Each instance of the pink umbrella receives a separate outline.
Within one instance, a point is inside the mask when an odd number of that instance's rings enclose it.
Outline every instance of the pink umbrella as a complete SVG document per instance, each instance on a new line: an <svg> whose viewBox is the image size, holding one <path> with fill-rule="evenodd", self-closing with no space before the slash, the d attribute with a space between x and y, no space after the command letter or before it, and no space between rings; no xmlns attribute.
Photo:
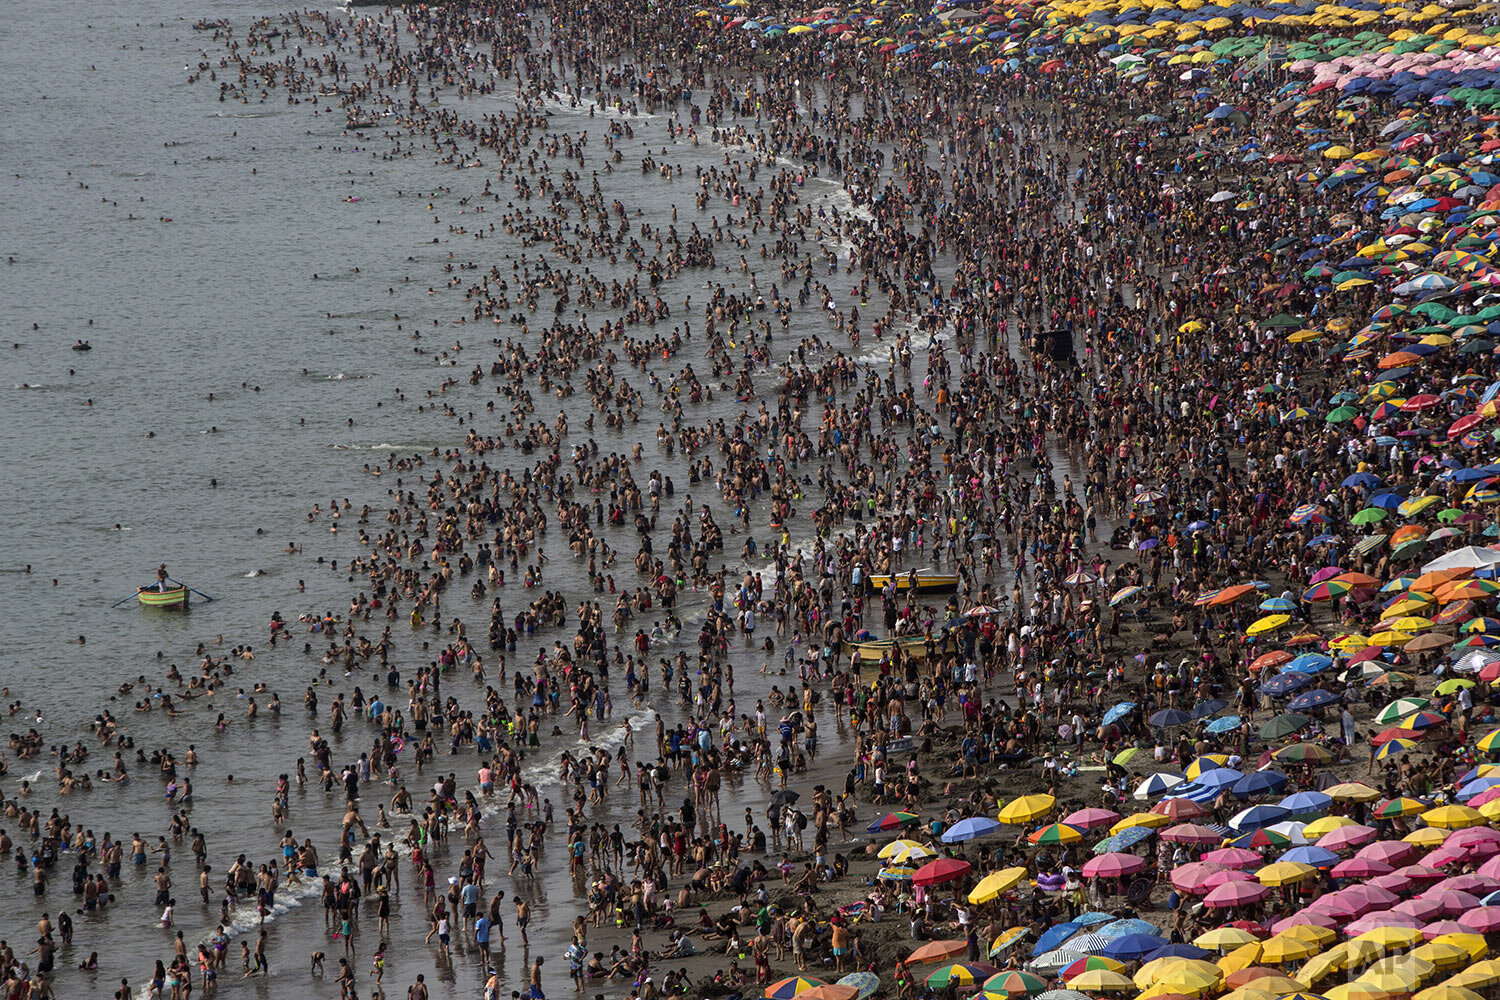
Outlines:
<svg viewBox="0 0 1500 1000"><path fill-rule="evenodd" d="M1370 908L1388 908L1399 901L1399 897L1388 891L1365 883L1353 885L1341 890L1341 894L1355 900L1368 903Z"/></svg>
<svg viewBox="0 0 1500 1000"><path fill-rule="evenodd" d="M1441 936L1453 933L1470 933L1469 929L1455 920L1447 919L1429 923L1422 928L1423 939L1429 941Z"/></svg>
<svg viewBox="0 0 1500 1000"><path fill-rule="evenodd" d="M1425 901L1429 900L1438 904L1442 909L1443 915L1456 916L1468 910L1479 906L1479 898L1469 893L1462 891L1437 887L1422 894L1419 898Z"/></svg>
<svg viewBox="0 0 1500 1000"><path fill-rule="evenodd" d="M1333 851L1355 848L1372 841L1378 834L1375 828L1355 824L1338 828L1325 835L1317 841L1317 846Z"/></svg>
<svg viewBox="0 0 1500 1000"><path fill-rule="evenodd" d="M1272 924L1271 929L1274 934L1281 934L1294 926L1307 925L1331 929L1337 928L1338 920L1330 915L1312 911L1308 909L1303 909L1289 917L1283 918Z"/></svg>
<svg viewBox="0 0 1500 1000"><path fill-rule="evenodd" d="M1450 848L1445 845L1429 853L1424 859L1424 863L1432 867L1440 868L1455 864L1465 863L1470 860L1467 850L1455 848Z"/></svg>
<svg viewBox="0 0 1500 1000"><path fill-rule="evenodd" d="M1209 875L1204 884L1207 889L1211 890L1226 884L1237 882L1256 882L1255 876L1244 870L1225 870Z"/></svg>
<svg viewBox="0 0 1500 1000"><path fill-rule="evenodd" d="M1356 858L1377 860L1394 868L1399 867L1416 856L1419 852L1414 845L1400 841L1377 841L1361 848L1356 854Z"/></svg>
<svg viewBox="0 0 1500 1000"><path fill-rule="evenodd" d="M1376 877L1369 880L1367 884L1373 885L1385 890L1401 895L1408 893L1415 888L1415 883L1410 879L1397 873Z"/></svg>
<svg viewBox="0 0 1500 1000"><path fill-rule="evenodd" d="M1402 927L1416 929L1424 925L1424 921L1406 914L1398 913L1392 910L1373 912L1350 922L1341 929L1346 936L1353 937L1371 930L1383 927Z"/></svg>
<svg viewBox="0 0 1500 1000"><path fill-rule="evenodd" d="M1116 878L1129 875L1144 869L1146 862L1142 857L1118 852L1110 852L1091 859L1082 866L1082 876L1090 878L1100 877L1109 878Z"/></svg>
<svg viewBox="0 0 1500 1000"><path fill-rule="evenodd" d="M1204 905L1210 908L1229 908L1258 902L1269 894L1271 888L1252 882L1231 882L1215 888L1204 897Z"/></svg>
<svg viewBox="0 0 1500 1000"><path fill-rule="evenodd" d="M1345 571L1341 568L1336 566L1327 566L1315 572L1309 579L1309 584L1314 585L1323 581L1339 575Z"/></svg>
<svg viewBox="0 0 1500 1000"><path fill-rule="evenodd" d="M1478 808L1500 796L1500 786L1492 786L1468 800L1467 804L1474 808ZM1473 829L1485 829L1487 828L1477 827Z"/></svg>
<svg viewBox="0 0 1500 1000"><path fill-rule="evenodd" d="M1442 872L1422 864L1411 864L1398 869L1395 873L1418 883L1442 882L1449 876Z"/></svg>
<svg viewBox="0 0 1500 1000"><path fill-rule="evenodd" d="M1467 928L1482 934L1493 933L1500 929L1500 907L1479 907L1460 914L1457 918L1457 922Z"/></svg>
<svg viewBox="0 0 1500 1000"><path fill-rule="evenodd" d="M1450 848L1448 844L1443 845L1443 849L1455 849L1463 851L1471 862L1500 854L1500 843L1484 840L1486 841L1477 841L1454 848Z"/></svg>
<svg viewBox="0 0 1500 1000"><path fill-rule="evenodd" d="M1195 895L1205 894L1211 887L1206 884L1208 878L1214 874L1225 870L1221 865L1205 862L1195 862L1179 866L1171 870L1170 875L1171 884L1180 891Z"/></svg>
<svg viewBox="0 0 1500 1000"><path fill-rule="evenodd" d="M1344 898L1342 891L1336 891L1322 896L1305 906L1302 912L1310 912L1337 918L1350 918L1362 913L1353 902Z"/></svg>
<svg viewBox="0 0 1500 1000"><path fill-rule="evenodd" d="M1067 825L1083 829L1090 829L1098 827L1112 825L1121 818L1120 814L1114 811L1102 808L1092 807L1077 810L1069 815L1062 821Z"/></svg>
<svg viewBox="0 0 1500 1000"><path fill-rule="evenodd" d="M1500 856L1495 856L1482 863L1477 871L1477 875L1495 878L1500 876Z"/></svg>
<svg viewBox="0 0 1500 1000"><path fill-rule="evenodd" d="M1228 847L1203 854L1200 860L1222 865L1229 868L1243 868L1264 863L1264 859L1257 852L1244 848Z"/></svg>
<svg viewBox="0 0 1500 1000"><path fill-rule="evenodd" d="M1473 873L1465 873L1445 879L1437 887L1472 893L1477 895L1486 894L1500 888L1500 880L1484 875Z"/></svg>
<svg viewBox="0 0 1500 1000"><path fill-rule="evenodd" d="M1343 861L1333 867L1331 873L1334 878L1343 878L1364 879L1393 873L1394 869L1390 864L1371 858L1357 857Z"/></svg>
<svg viewBox="0 0 1500 1000"><path fill-rule="evenodd" d="M1428 922L1442 915L1443 906L1435 900L1416 898L1403 901L1395 905L1390 912L1409 916L1421 922Z"/></svg>
<svg viewBox="0 0 1500 1000"><path fill-rule="evenodd" d="M1195 844L1216 844L1222 841L1223 837L1210 827L1189 823L1183 823L1161 831L1159 837L1163 840L1176 843Z"/></svg>
<svg viewBox="0 0 1500 1000"><path fill-rule="evenodd" d="M1500 830L1485 826L1476 826L1454 831L1444 840L1444 846L1465 846L1478 843L1500 843Z"/></svg>

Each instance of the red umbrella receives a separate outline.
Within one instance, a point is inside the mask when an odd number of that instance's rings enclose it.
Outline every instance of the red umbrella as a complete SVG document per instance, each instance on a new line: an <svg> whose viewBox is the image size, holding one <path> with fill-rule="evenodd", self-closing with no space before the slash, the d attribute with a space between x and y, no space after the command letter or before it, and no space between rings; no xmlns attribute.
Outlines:
<svg viewBox="0 0 1500 1000"><path fill-rule="evenodd" d="M1098 877L1113 878L1126 876L1142 870L1146 863L1144 859L1133 855L1116 852L1110 852L1089 860L1082 868L1082 876L1091 878Z"/></svg>
<svg viewBox="0 0 1500 1000"><path fill-rule="evenodd" d="M912 881L917 886L937 885L953 881L971 872L970 862L949 858L940 858L921 867L914 873Z"/></svg>
<svg viewBox="0 0 1500 1000"><path fill-rule="evenodd" d="M1185 798L1170 798L1161 800L1153 806L1150 811L1157 814L1164 815L1176 822L1181 822L1209 814L1212 810L1205 806Z"/></svg>

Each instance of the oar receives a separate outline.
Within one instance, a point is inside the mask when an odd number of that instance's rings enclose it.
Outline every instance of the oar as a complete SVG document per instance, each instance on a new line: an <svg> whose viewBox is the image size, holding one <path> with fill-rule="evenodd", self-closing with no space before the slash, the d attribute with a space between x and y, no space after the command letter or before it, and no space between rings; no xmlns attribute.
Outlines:
<svg viewBox="0 0 1500 1000"><path fill-rule="evenodd" d="M136 598L139 594L132 594L111 605L111 609L119 606L131 600Z"/></svg>
<svg viewBox="0 0 1500 1000"><path fill-rule="evenodd" d="M205 600L211 602L215 600L215 598L210 597L202 592L188 586L187 589L201 597ZM187 586L174 579L167 577L167 580L172 583L179 586Z"/></svg>

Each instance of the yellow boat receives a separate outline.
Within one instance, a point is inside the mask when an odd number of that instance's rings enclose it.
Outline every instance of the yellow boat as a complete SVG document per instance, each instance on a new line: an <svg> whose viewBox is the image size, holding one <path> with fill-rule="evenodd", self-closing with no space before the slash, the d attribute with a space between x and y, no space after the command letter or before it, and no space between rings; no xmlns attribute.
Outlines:
<svg viewBox="0 0 1500 1000"><path fill-rule="evenodd" d="M938 593L953 592L957 590L959 581L958 575L942 573L924 569L911 572L895 574L874 574L869 577L872 588L877 593L883 590L889 581L894 580L898 593L911 589L914 575L917 592L922 593Z"/></svg>
<svg viewBox="0 0 1500 1000"><path fill-rule="evenodd" d="M925 658L925 639L920 636L903 638L898 640L892 639L873 640L846 644L846 649L851 647L863 663L874 663L893 655L898 645L906 657ZM938 643L941 648L942 642L939 638Z"/></svg>
<svg viewBox="0 0 1500 1000"><path fill-rule="evenodd" d="M139 587L136 595L140 604L145 607L160 608L187 607L189 590L184 584L164 590L158 590L154 585L149 587Z"/></svg>

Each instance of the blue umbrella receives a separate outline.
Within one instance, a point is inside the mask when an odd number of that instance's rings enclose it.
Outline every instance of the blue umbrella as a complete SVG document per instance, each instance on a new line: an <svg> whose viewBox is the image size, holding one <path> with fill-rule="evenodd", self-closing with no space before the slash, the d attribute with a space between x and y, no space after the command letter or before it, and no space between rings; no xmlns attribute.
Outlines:
<svg viewBox="0 0 1500 1000"><path fill-rule="evenodd" d="M1165 938L1150 934L1129 934L1111 941L1099 950L1098 954L1126 962L1137 961L1143 956L1169 943Z"/></svg>
<svg viewBox="0 0 1500 1000"><path fill-rule="evenodd" d="M1111 852L1118 852L1125 851L1155 834L1155 830L1145 827L1136 826L1128 828L1115 835L1105 838L1096 844L1093 850L1096 855Z"/></svg>
<svg viewBox="0 0 1500 1000"><path fill-rule="evenodd" d="M1293 612L1297 610L1298 606L1296 602L1284 598L1276 597L1264 600L1258 606L1259 610L1270 612Z"/></svg>
<svg viewBox="0 0 1500 1000"><path fill-rule="evenodd" d="M1286 785L1288 779L1284 773L1274 770L1259 770L1246 775L1232 786L1232 794L1239 798L1246 798L1256 795L1278 791Z"/></svg>
<svg viewBox="0 0 1500 1000"><path fill-rule="evenodd" d="M1119 918L1098 929L1097 934L1107 940L1113 940L1131 934L1159 935L1160 929L1154 923L1138 918Z"/></svg>
<svg viewBox="0 0 1500 1000"><path fill-rule="evenodd" d="M1190 714L1192 719L1196 720L1210 717L1228 707L1228 701L1216 698L1198 702L1193 707Z"/></svg>
<svg viewBox="0 0 1500 1000"><path fill-rule="evenodd" d="M1500 777L1485 776L1475 779L1465 784L1458 790L1457 797L1462 801L1466 801L1500 784Z"/></svg>
<svg viewBox="0 0 1500 1000"><path fill-rule="evenodd" d="M1302 692L1288 702L1288 709L1295 711L1304 711L1310 709L1319 708L1339 702L1339 696L1320 688Z"/></svg>
<svg viewBox="0 0 1500 1000"><path fill-rule="evenodd" d="M1186 943L1173 943L1164 946L1144 956L1143 961L1147 962L1162 958L1205 959L1211 952Z"/></svg>
<svg viewBox="0 0 1500 1000"><path fill-rule="evenodd" d="M1086 927L1101 924L1107 924L1117 919L1114 915L1097 911L1088 911L1072 918L1072 922Z"/></svg>
<svg viewBox="0 0 1500 1000"><path fill-rule="evenodd" d="M1260 689L1262 693L1276 697L1288 695L1313 682L1312 676L1304 673L1292 672L1277 675L1261 685Z"/></svg>
<svg viewBox="0 0 1500 1000"><path fill-rule="evenodd" d="M956 843L989 835L998 831L1003 827L998 821L985 817L971 817L959 821L942 834L942 842L947 843Z"/></svg>
<svg viewBox="0 0 1500 1000"><path fill-rule="evenodd" d="M1260 829L1285 820L1290 814L1285 808L1273 805L1257 805L1244 810L1233 818L1230 824L1233 829L1243 832Z"/></svg>
<svg viewBox="0 0 1500 1000"><path fill-rule="evenodd" d="M1158 773L1147 777L1135 791L1135 797L1142 799L1162 794L1181 784L1183 780L1183 776L1164 773Z"/></svg>
<svg viewBox="0 0 1500 1000"><path fill-rule="evenodd" d="M1246 776L1240 770L1229 768L1216 768L1202 772L1195 781L1197 785L1217 791L1224 788L1232 786Z"/></svg>
<svg viewBox="0 0 1500 1000"><path fill-rule="evenodd" d="M1314 674L1331 665L1332 659L1328 655L1313 653L1305 653L1288 662L1283 669L1303 673Z"/></svg>
<svg viewBox="0 0 1500 1000"><path fill-rule="evenodd" d="M1371 488L1381 484L1381 478L1367 472L1357 472L1345 478L1342 482L1343 487L1352 487Z"/></svg>
<svg viewBox="0 0 1500 1000"><path fill-rule="evenodd" d="M1080 925L1072 922L1066 922L1052 926L1039 937L1032 951L1032 956L1034 957L1055 949L1080 929Z"/></svg>
<svg viewBox="0 0 1500 1000"><path fill-rule="evenodd" d="M1103 718L1103 725L1109 725L1128 715L1137 705L1133 702L1128 701L1117 704L1106 712Z"/></svg>
<svg viewBox="0 0 1500 1000"><path fill-rule="evenodd" d="M1215 719L1206 726L1206 732L1215 735L1233 731L1242 724L1241 716L1235 715Z"/></svg>
<svg viewBox="0 0 1500 1000"><path fill-rule="evenodd" d="M1328 868L1338 863L1340 859L1338 855L1332 851L1313 845L1306 845L1291 848L1281 856L1281 860L1308 864L1320 868Z"/></svg>
<svg viewBox="0 0 1500 1000"><path fill-rule="evenodd" d="M1281 807L1287 809L1289 814L1294 816L1311 815L1321 813L1328 809L1332 801L1331 797L1323 793L1314 791L1305 791L1292 794L1282 799L1280 803Z"/></svg>
<svg viewBox="0 0 1500 1000"><path fill-rule="evenodd" d="M1149 720L1152 725L1162 727L1174 727L1186 724L1192 719L1188 712L1174 708L1166 708L1151 715Z"/></svg>

